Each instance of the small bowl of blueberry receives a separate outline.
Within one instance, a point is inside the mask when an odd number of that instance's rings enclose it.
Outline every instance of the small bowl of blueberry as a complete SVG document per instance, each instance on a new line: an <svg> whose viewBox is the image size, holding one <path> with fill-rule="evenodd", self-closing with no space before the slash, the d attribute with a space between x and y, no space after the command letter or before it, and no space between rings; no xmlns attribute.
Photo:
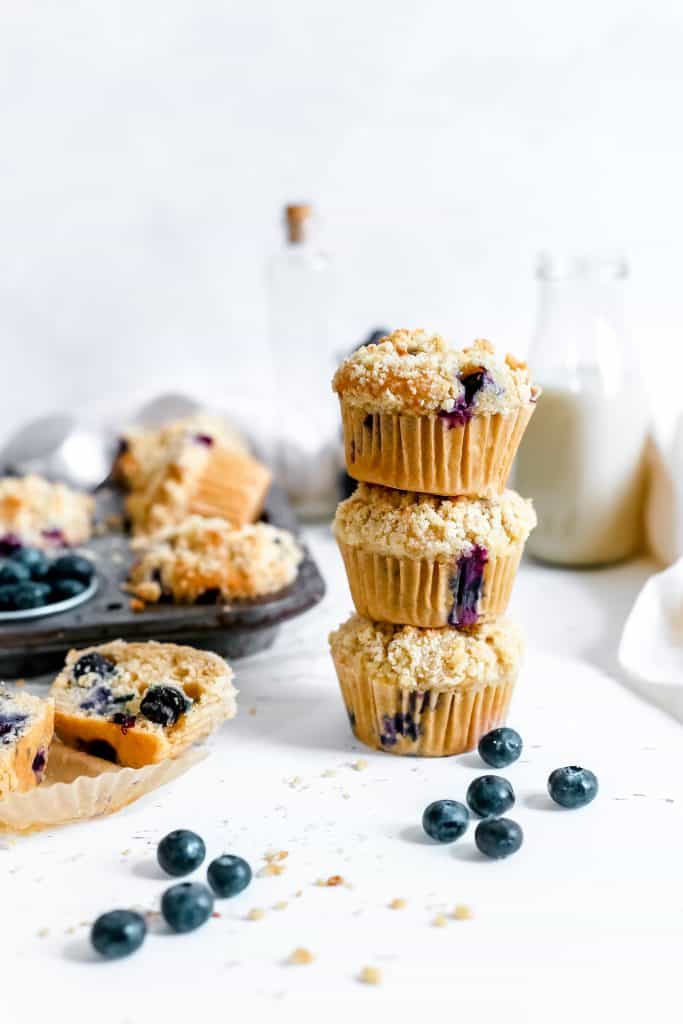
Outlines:
<svg viewBox="0 0 683 1024"><path fill-rule="evenodd" d="M82 555L74 553L64 553L52 558L39 548L21 545L0 560L0 623L33 618L69 611L90 599L97 591L97 575L93 563Z"/></svg>

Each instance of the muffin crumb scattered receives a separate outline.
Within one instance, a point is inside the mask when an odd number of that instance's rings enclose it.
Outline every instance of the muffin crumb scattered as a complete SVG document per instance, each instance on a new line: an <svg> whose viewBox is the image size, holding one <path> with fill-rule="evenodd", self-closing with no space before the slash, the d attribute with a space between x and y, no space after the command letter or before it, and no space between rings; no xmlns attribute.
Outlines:
<svg viewBox="0 0 683 1024"><path fill-rule="evenodd" d="M273 905L273 910L285 910L288 906L288 902L285 900L280 900Z"/></svg>
<svg viewBox="0 0 683 1024"><path fill-rule="evenodd" d="M447 924L447 917L443 914L437 914L432 921L432 925L436 927L445 927Z"/></svg>
<svg viewBox="0 0 683 1024"><path fill-rule="evenodd" d="M360 772L368 768L369 763L366 759L360 759L352 764L352 768L356 771Z"/></svg>
<svg viewBox="0 0 683 1024"><path fill-rule="evenodd" d="M372 966L364 966L359 973L359 981L368 985L379 985L382 981L382 974L379 968Z"/></svg>
<svg viewBox="0 0 683 1024"><path fill-rule="evenodd" d="M454 909L451 916L456 920L460 921L471 920L474 916L471 908L464 904L457 904Z"/></svg>
<svg viewBox="0 0 683 1024"><path fill-rule="evenodd" d="M263 919L265 916L265 911L261 908L251 908L247 915L247 919L251 921L257 921Z"/></svg>
<svg viewBox="0 0 683 1024"><path fill-rule="evenodd" d="M403 898L394 898L389 905L390 909L396 910L405 908L408 902Z"/></svg>
<svg viewBox="0 0 683 1024"><path fill-rule="evenodd" d="M314 954L304 947L297 947L289 956L288 961L290 964L299 965L304 965L312 963L315 958Z"/></svg>

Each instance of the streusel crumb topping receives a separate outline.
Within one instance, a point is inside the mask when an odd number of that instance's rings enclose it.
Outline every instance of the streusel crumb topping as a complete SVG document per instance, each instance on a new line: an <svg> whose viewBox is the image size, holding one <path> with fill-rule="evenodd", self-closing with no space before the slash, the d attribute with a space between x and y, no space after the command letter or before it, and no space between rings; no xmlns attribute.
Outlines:
<svg viewBox="0 0 683 1024"><path fill-rule="evenodd" d="M379 554L397 557L445 559L469 553L473 546L482 546L493 555L506 555L525 541L536 524L536 516L531 502L522 498L514 490L507 490L499 498L441 498L361 483L353 495L338 506L333 526L335 535L342 543L371 550Z"/></svg>
<svg viewBox="0 0 683 1024"><path fill-rule="evenodd" d="M424 690L465 688L502 681L518 667L523 650L521 632L511 621L503 619L495 623L481 625L474 631L464 632L453 629L424 629L373 622L353 614L349 619L330 635L329 640L335 661L350 668L360 660L364 671L373 681L412 690Z"/></svg>
<svg viewBox="0 0 683 1024"><path fill-rule="evenodd" d="M133 548L141 554L130 573L130 589L145 600L153 599L149 584L157 583L158 595L169 594L178 602L191 602L207 591L218 590L225 600L252 597L277 591L293 582L304 554L290 532L263 523L257 523L234 530L225 520L190 516L181 526L168 530L149 539L134 540Z"/></svg>
<svg viewBox="0 0 683 1024"><path fill-rule="evenodd" d="M504 413L536 400L538 389L531 384L528 368L513 357L499 358L489 341L478 340L465 349L455 349L440 336L421 330L397 330L376 344L361 347L342 363L334 377L333 388L344 400L369 412L407 413L417 415L452 412L466 398L474 413ZM477 373L484 373L474 398L470 399L464 380Z"/></svg>
<svg viewBox="0 0 683 1024"><path fill-rule="evenodd" d="M65 545L75 545L87 541L91 534L94 501L91 496L74 490L61 483L52 483L37 474L23 477L5 477L0 479L0 539L9 537L24 544L48 549Z"/></svg>

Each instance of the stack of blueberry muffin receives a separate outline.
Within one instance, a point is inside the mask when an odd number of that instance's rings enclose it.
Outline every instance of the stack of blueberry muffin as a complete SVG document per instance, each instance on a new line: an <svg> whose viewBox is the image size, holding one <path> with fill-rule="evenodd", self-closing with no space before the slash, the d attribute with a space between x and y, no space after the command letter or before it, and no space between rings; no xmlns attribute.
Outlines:
<svg viewBox="0 0 683 1024"><path fill-rule="evenodd" d="M527 537L537 521L531 503L505 487L515 453L540 393L530 380L527 367L510 356L500 359L489 342L478 341L464 350L453 349L439 336L405 329L358 350L339 367L332 385L340 397L348 474L360 482L354 494L339 505L333 528L344 560L356 613L329 637L332 654L352 729L369 746L399 754L445 756L473 749L483 734L504 723L520 663L523 645L518 627L503 617Z"/></svg>

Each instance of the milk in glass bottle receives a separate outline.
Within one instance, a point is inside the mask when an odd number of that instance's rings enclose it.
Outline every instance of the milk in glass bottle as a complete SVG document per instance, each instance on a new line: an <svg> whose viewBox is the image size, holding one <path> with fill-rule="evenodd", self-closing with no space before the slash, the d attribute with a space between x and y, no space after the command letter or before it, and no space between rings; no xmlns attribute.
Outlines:
<svg viewBox="0 0 683 1024"><path fill-rule="evenodd" d="M528 361L543 392L522 442L516 465L516 486L523 495L533 498L539 522L526 547L533 556L552 563L585 566L616 562L633 554L641 547L645 480L645 456L649 419L636 357L624 323L623 295L628 269L624 260L579 258L563 264L543 255L538 266L540 297L537 330Z"/></svg>

